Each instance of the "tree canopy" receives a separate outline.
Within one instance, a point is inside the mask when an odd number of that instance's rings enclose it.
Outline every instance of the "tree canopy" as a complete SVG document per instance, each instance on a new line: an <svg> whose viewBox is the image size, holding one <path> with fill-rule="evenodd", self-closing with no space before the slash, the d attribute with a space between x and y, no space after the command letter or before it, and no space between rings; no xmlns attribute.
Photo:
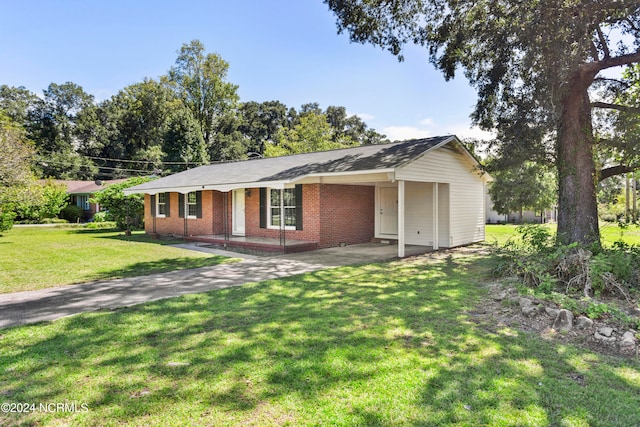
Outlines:
<svg viewBox="0 0 640 427"><path fill-rule="evenodd" d="M617 84L601 73L612 68L632 65L640 61L640 4L627 0L556 2L526 2L501 0L411 0L400 2L353 0L324 0L337 17L339 31L347 31L353 41L370 43L384 47L402 60L404 45L415 44L425 47L431 62L450 80L461 69L479 95L471 120L483 128L497 130L498 140L494 147L500 157L513 163L527 160L554 161L558 171L559 199L558 238L563 243L599 244L596 192L597 173L594 161L596 146L592 109L605 106L596 104L593 91L597 85L613 88Z"/></svg>
<svg viewBox="0 0 640 427"><path fill-rule="evenodd" d="M145 175L161 175L180 171L210 162L240 159L255 156L264 156L267 149L278 148L283 155L299 150L294 143L282 145L284 134L291 143L295 135L314 127L307 123L293 132L307 114L321 114L325 122L316 120L315 127L328 127L331 145L350 138L355 144L386 143L386 137L369 128L358 116L348 116L345 107L331 105L324 111L314 102L304 104L298 109L290 107L277 100L240 102L237 93L238 86L227 80L229 64L216 53L208 53L201 41L193 40L179 48L175 62L166 74L156 79L148 78L125 87L109 98L98 102L75 83L50 84L39 96L23 87L0 86L0 111L18 127L24 138L34 142L33 170L38 177L63 179L106 179ZM322 149L326 145L312 142L306 148Z"/></svg>

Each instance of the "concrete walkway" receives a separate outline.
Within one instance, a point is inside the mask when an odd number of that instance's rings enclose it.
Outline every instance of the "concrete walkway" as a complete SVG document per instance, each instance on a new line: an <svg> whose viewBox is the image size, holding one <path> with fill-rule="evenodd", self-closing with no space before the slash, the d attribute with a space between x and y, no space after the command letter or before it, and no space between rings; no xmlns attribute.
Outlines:
<svg viewBox="0 0 640 427"><path fill-rule="evenodd" d="M310 252L269 257L246 256L239 254L188 245L180 247L235 257L243 257L241 262L229 263L195 269L175 271L131 278L108 280L41 290L4 294L0 294L0 328L17 325L51 320L83 312L124 307L185 294L198 293L270 279L279 278L341 265L379 261L395 258L395 246L366 244ZM425 247L408 248L408 253L425 252Z"/></svg>

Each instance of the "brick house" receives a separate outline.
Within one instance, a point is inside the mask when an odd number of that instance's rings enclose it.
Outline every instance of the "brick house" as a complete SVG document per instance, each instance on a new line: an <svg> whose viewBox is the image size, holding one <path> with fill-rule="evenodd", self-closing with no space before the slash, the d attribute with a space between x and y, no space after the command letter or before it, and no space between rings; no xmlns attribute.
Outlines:
<svg viewBox="0 0 640 427"><path fill-rule="evenodd" d="M228 247L236 246L290 252L376 241L398 242L398 256L404 256L405 244L428 246L434 249L458 246L484 240L484 194L488 175L482 172L477 161L454 135L387 144L362 146L347 149L206 165L126 189L125 194L145 193L145 229L148 234L182 236L187 239L203 241Z"/></svg>
<svg viewBox="0 0 640 427"><path fill-rule="evenodd" d="M95 213L100 212L100 206L97 204L89 202L92 195L110 185L120 183L127 179L113 179L115 180L93 181L71 180L54 180L54 182L62 184L66 186L69 197L69 204L78 206L84 210L83 220L91 220L95 214Z"/></svg>

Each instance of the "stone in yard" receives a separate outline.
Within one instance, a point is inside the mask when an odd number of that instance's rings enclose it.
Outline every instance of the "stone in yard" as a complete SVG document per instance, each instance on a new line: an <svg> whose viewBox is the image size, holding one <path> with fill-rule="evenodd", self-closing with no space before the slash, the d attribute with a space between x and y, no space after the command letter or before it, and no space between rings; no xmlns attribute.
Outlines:
<svg viewBox="0 0 640 427"><path fill-rule="evenodd" d="M545 311L548 316L555 319L558 315L560 311L560 310L555 308L549 307L545 307Z"/></svg>
<svg viewBox="0 0 640 427"><path fill-rule="evenodd" d="M531 306L533 301L527 298L521 297L518 301L519 305L523 308L527 306Z"/></svg>
<svg viewBox="0 0 640 427"><path fill-rule="evenodd" d="M607 336L603 334L600 333L600 329L601 330L606 328L600 328L599 330L595 332L594 337L597 340L603 343L608 344L613 344L616 342L616 338L613 336Z"/></svg>
<svg viewBox="0 0 640 427"><path fill-rule="evenodd" d="M497 293L493 296L493 300L497 301L501 301L505 299L507 297L507 293L506 291L502 291Z"/></svg>
<svg viewBox="0 0 640 427"><path fill-rule="evenodd" d="M620 343L621 347L635 347L636 343L635 333L632 331L628 331L623 334L623 335Z"/></svg>
<svg viewBox="0 0 640 427"><path fill-rule="evenodd" d="M538 307L531 305L526 305L522 307L522 313L527 317L531 318L536 316L537 315L539 311Z"/></svg>
<svg viewBox="0 0 640 427"><path fill-rule="evenodd" d="M613 332L613 328L609 327L600 327L597 332L601 335L607 337L611 337Z"/></svg>
<svg viewBox="0 0 640 427"><path fill-rule="evenodd" d="M575 325L577 329L587 329L592 327L594 323L591 319L585 316L580 316L575 320Z"/></svg>
<svg viewBox="0 0 640 427"><path fill-rule="evenodd" d="M566 332L570 331L573 327L573 319L574 317L571 311L565 309L561 309L558 314L553 324L553 328L557 330Z"/></svg>

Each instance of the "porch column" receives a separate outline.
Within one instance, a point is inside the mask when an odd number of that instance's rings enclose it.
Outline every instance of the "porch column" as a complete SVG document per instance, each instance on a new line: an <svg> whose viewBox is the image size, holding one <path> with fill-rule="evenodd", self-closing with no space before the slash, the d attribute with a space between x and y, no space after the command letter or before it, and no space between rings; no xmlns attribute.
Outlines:
<svg viewBox="0 0 640 427"><path fill-rule="evenodd" d="M402 259L405 255L405 182L406 181L402 180L397 181L398 187L398 257Z"/></svg>
<svg viewBox="0 0 640 427"><path fill-rule="evenodd" d="M439 247L439 222L438 213L439 209L438 202L439 197L438 196L438 183L436 182L432 184L433 186L433 198L432 202L433 210L433 249L438 251Z"/></svg>

